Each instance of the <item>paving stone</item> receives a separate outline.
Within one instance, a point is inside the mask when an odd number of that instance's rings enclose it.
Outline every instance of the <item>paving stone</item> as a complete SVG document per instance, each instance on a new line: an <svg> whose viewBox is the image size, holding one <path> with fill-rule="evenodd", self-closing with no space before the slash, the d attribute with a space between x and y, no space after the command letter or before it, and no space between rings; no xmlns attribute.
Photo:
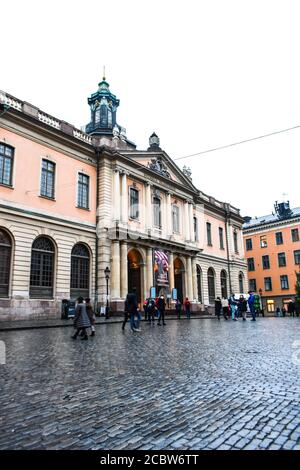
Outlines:
<svg viewBox="0 0 300 470"><path fill-rule="evenodd" d="M299 449L300 421L300 394L299 367L291 362L291 341L300 337L300 322L296 319L259 319L256 323L255 336L251 324L223 322L219 324L209 319L186 322L169 321L166 329L144 327L141 333L133 335L128 329L122 334L118 323L96 326L96 336L85 342L70 341L70 328L32 329L0 332L0 339L6 342L7 365L0 365L0 391L1 426L0 450L7 449L129 449L221 449ZM253 350L258 351L254 361L250 354ZM219 349L226 360L220 360Z"/></svg>

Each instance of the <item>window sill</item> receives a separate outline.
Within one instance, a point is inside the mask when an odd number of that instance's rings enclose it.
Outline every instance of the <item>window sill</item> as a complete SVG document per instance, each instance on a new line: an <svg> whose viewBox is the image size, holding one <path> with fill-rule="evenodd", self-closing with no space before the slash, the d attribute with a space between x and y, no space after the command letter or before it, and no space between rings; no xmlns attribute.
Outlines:
<svg viewBox="0 0 300 470"><path fill-rule="evenodd" d="M14 186L12 185L7 184L3 183L0 183L0 186L2 186L9 189L14 189Z"/></svg>
<svg viewBox="0 0 300 470"><path fill-rule="evenodd" d="M55 202L56 202L56 199L54 197L50 197L43 195L39 195L40 198Z"/></svg>
<svg viewBox="0 0 300 470"><path fill-rule="evenodd" d="M140 219L138 218L129 217L128 219L129 221L141 223Z"/></svg>
<svg viewBox="0 0 300 470"><path fill-rule="evenodd" d="M90 211L90 208L80 207L82 206L76 206L77 209L85 210L86 211Z"/></svg>

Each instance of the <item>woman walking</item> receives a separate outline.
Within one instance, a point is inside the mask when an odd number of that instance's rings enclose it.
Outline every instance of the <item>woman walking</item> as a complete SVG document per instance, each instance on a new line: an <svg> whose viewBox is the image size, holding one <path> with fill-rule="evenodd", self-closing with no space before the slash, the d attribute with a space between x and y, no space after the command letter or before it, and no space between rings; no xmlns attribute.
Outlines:
<svg viewBox="0 0 300 470"><path fill-rule="evenodd" d="M86 311L86 306L83 301L83 297L79 297L77 300L77 305L75 310L74 325L75 329L76 327L76 331L75 333L72 337L72 339L76 339L80 331L84 332L83 333L82 340L87 340L88 338L86 331L86 328L89 328L91 325L89 318Z"/></svg>
<svg viewBox="0 0 300 470"><path fill-rule="evenodd" d="M93 308L91 302L92 301L88 298L86 298L85 301L86 307L86 311L90 321L91 325L91 335L89 336L95 336L95 320L96 320Z"/></svg>

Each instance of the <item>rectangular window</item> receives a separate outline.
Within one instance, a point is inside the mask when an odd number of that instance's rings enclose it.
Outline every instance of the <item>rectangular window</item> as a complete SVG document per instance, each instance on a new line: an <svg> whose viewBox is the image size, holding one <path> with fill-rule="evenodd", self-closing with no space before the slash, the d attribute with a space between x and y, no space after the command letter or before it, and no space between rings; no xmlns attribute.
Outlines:
<svg viewBox="0 0 300 470"><path fill-rule="evenodd" d="M276 244L279 245L283 244L283 237L282 232L277 232L276 235Z"/></svg>
<svg viewBox="0 0 300 470"><path fill-rule="evenodd" d="M233 232L234 242L234 249L236 254L240 253L239 252L238 247L238 235L236 231Z"/></svg>
<svg viewBox="0 0 300 470"><path fill-rule="evenodd" d="M268 246L267 243L267 239L266 235L264 235L260 237L260 244L261 248L264 248Z"/></svg>
<svg viewBox="0 0 300 470"><path fill-rule="evenodd" d="M133 219L138 219L139 217L139 192L138 190L134 188L130 188L130 218Z"/></svg>
<svg viewBox="0 0 300 470"><path fill-rule="evenodd" d="M194 231L195 241L197 242L199 241L198 232L198 221L197 217L195 217L193 218L194 226Z"/></svg>
<svg viewBox="0 0 300 470"><path fill-rule="evenodd" d="M248 267L248 271L255 271L255 267L254 258L248 258L247 261Z"/></svg>
<svg viewBox="0 0 300 470"><path fill-rule="evenodd" d="M298 242L299 240L299 231L297 227L296 229L292 229L291 231L292 239L293 242Z"/></svg>
<svg viewBox="0 0 300 470"><path fill-rule="evenodd" d="M77 205L79 208L88 209L89 207L89 176L86 175L82 173L78 173L78 196Z"/></svg>
<svg viewBox="0 0 300 470"><path fill-rule="evenodd" d="M275 307L274 300L267 300L267 310L270 314L271 313L275 311Z"/></svg>
<svg viewBox="0 0 300 470"><path fill-rule="evenodd" d="M272 289L272 278L270 277L265 277L264 280L265 291L271 291Z"/></svg>
<svg viewBox="0 0 300 470"><path fill-rule="evenodd" d="M295 264L298 264L299 266L300 262L300 250L296 250L295 252L294 250L294 258Z"/></svg>
<svg viewBox="0 0 300 470"><path fill-rule="evenodd" d="M270 267L269 255L264 255L263 257L262 255L262 259L263 269L269 269Z"/></svg>
<svg viewBox="0 0 300 470"><path fill-rule="evenodd" d="M220 249L222 249L223 251L224 247L224 243L223 228L219 227L219 235Z"/></svg>
<svg viewBox="0 0 300 470"><path fill-rule="evenodd" d="M206 224L207 232L207 245L212 246L212 238L211 227L211 223L207 222Z"/></svg>
<svg viewBox="0 0 300 470"><path fill-rule="evenodd" d="M246 239L246 249L247 251L251 251L252 249L252 239L250 238L251 239Z"/></svg>
<svg viewBox="0 0 300 470"><path fill-rule="evenodd" d="M49 198L54 199L54 195L55 175L55 163L52 162L45 159L43 159L42 162L41 186L41 191L40 195Z"/></svg>
<svg viewBox="0 0 300 470"><path fill-rule="evenodd" d="M284 252L280 253L278 253L278 266L281 267L285 267L286 265L286 256Z"/></svg>
<svg viewBox="0 0 300 470"><path fill-rule="evenodd" d="M249 279L249 290L255 292L256 292L257 289L256 284L256 279Z"/></svg>
<svg viewBox="0 0 300 470"><path fill-rule="evenodd" d="M289 289L288 276L286 275L282 275L281 277L280 275L280 279L281 289L284 290Z"/></svg>
<svg viewBox="0 0 300 470"><path fill-rule="evenodd" d="M157 228L161 228L161 202L159 198L158 197L154 197L153 200L154 222L154 226Z"/></svg>
<svg viewBox="0 0 300 470"><path fill-rule="evenodd" d="M172 204L172 226L173 232L178 233L180 232L179 227L179 208L176 204Z"/></svg>
<svg viewBox="0 0 300 470"><path fill-rule="evenodd" d="M12 184L12 177L13 161L14 151L12 147L5 145L1 143L0 146L0 184L11 186Z"/></svg>

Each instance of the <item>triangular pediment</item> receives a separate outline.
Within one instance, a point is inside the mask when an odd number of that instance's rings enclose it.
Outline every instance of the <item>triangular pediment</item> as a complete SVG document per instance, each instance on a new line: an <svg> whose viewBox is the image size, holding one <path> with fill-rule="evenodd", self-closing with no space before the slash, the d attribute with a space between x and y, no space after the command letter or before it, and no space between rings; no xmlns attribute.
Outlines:
<svg viewBox="0 0 300 470"><path fill-rule="evenodd" d="M184 173L168 155L163 151L146 151L144 152L140 151L135 152L130 152L130 157L136 162L146 167L157 178L161 177L177 183L193 191L198 191L193 184L191 177Z"/></svg>

